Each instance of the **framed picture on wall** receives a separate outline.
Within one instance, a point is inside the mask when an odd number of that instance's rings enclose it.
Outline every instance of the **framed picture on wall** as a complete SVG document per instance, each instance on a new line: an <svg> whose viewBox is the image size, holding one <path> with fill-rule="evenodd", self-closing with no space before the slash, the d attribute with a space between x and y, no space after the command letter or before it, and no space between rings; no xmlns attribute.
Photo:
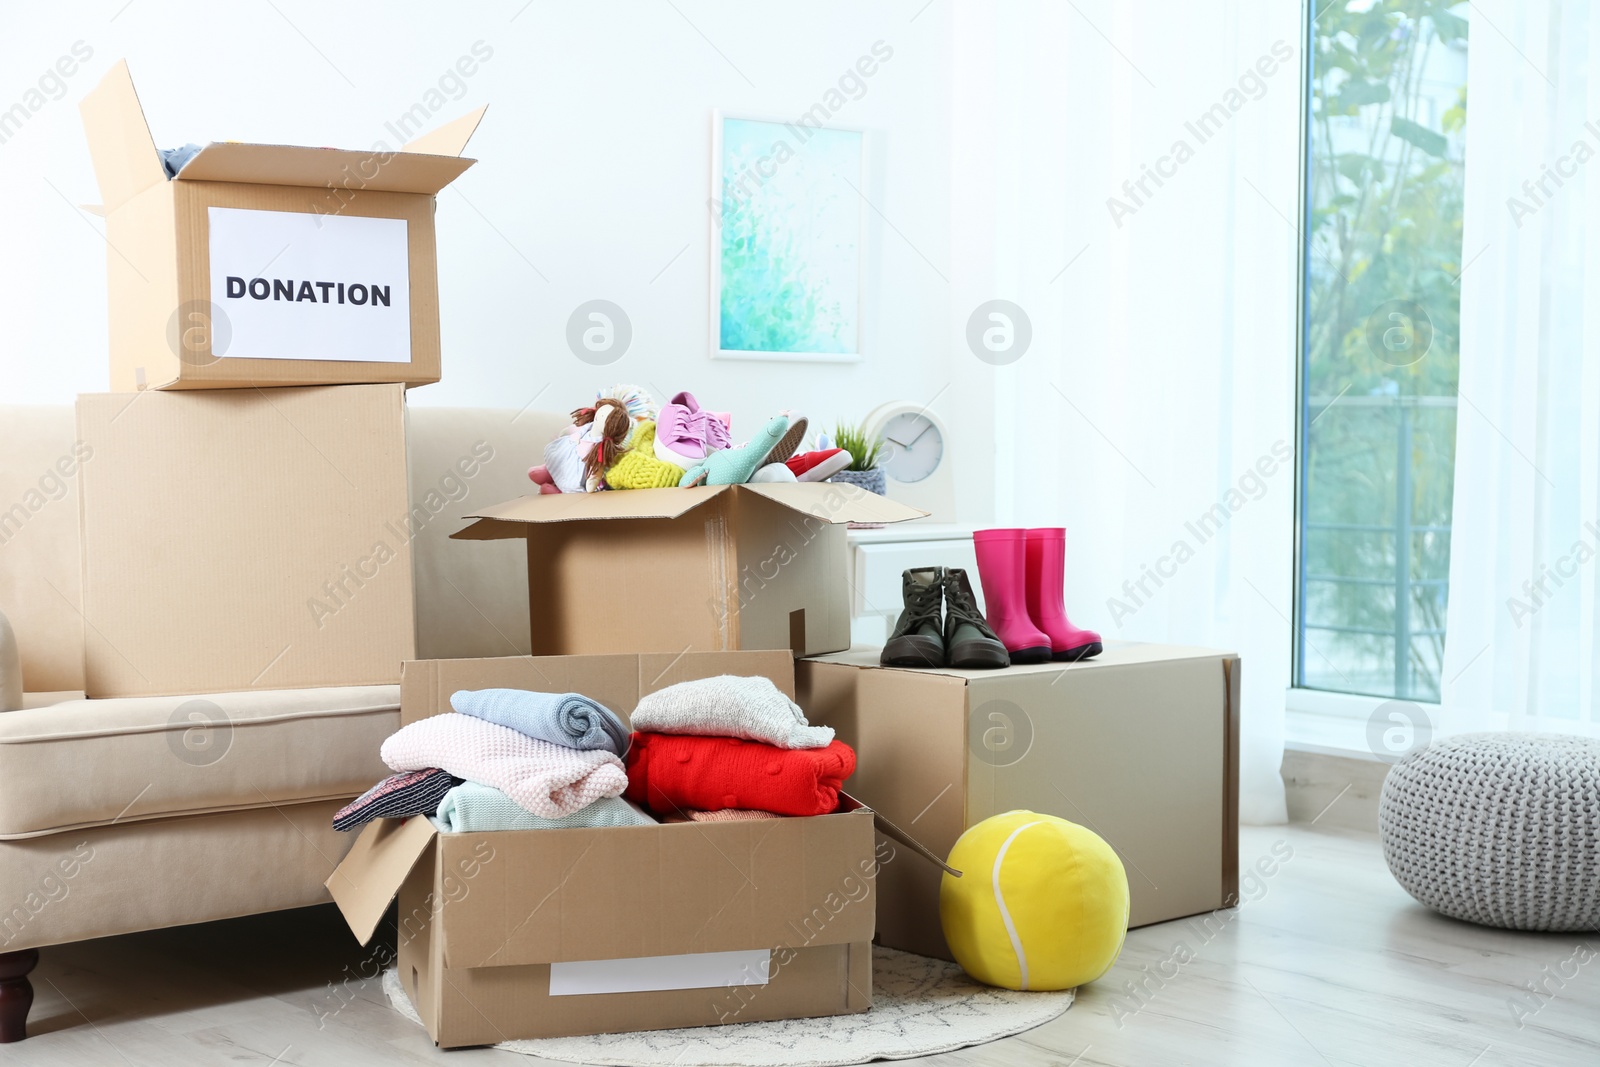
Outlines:
<svg viewBox="0 0 1600 1067"><path fill-rule="evenodd" d="M866 137L862 130L732 115L713 112L710 271L710 346L712 358L733 359L850 362L862 360L863 270L868 206L864 195L867 185Z"/></svg>

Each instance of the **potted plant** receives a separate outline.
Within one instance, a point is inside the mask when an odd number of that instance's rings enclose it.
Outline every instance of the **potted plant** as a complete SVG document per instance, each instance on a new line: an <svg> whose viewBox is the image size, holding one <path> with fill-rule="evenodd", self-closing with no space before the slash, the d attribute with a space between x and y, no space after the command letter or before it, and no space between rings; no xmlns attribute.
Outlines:
<svg viewBox="0 0 1600 1067"><path fill-rule="evenodd" d="M845 450L851 457L850 465L829 478L829 482L842 482L854 485L880 495L886 495L886 474L879 464L885 447L882 437L868 434L864 426L840 423L835 426L832 436L832 446Z"/></svg>

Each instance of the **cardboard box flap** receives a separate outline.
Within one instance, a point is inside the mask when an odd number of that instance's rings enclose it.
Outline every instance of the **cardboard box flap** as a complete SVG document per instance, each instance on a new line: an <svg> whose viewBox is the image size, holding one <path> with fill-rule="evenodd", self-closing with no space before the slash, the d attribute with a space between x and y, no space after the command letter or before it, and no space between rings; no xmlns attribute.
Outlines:
<svg viewBox="0 0 1600 1067"><path fill-rule="evenodd" d="M79 105L105 213L115 209L149 187L166 180L165 171L149 130L125 60L115 64L96 87L81 100Z"/></svg>
<svg viewBox="0 0 1600 1067"><path fill-rule="evenodd" d="M464 517L480 521L452 535L459 539L485 540L524 536L517 524L609 519L674 519L726 492L749 491L790 509L835 524L851 522L897 522L925 516L925 512L850 485L829 483L760 484L737 486L707 486L524 496L491 506Z"/></svg>
<svg viewBox="0 0 1600 1067"><path fill-rule="evenodd" d="M438 831L427 817L417 816L403 822L387 819L373 820L360 834L350 851L324 883L350 927L363 945L369 942L388 907L413 867L426 854Z"/></svg>
<svg viewBox="0 0 1600 1067"><path fill-rule="evenodd" d="M894 523L925 516L929 513L846 483L750 483L741 487L789 508L835 524L853 522Z"/></svg>
<svg viewBox="0 0 1600 1067"><path fill-rule="evenodd" d="M486 106L443 125L402 146L401 152L413 154L423 154L460 157L487 110Z"/></svg>
<svg viewBox="0 0 1600 1067"><path fill-rule="evenodd" d="M963 877L963 872L955 869L921 842L880 813L874 811L875 828L881 834L911 849L917 854L938 868L944 873L956 878ZM859 801L849 798L857 807L861 806Z"/></svg>
<svg viewBox="0 0 1600 1067"><path fill-rule="evenodd" d="M435 195L473 164L475 160L435 154L381 153L362 151L227 142L207 144L183 166L174 180L230 182L330 189L330 197L338 190L366 191L370 190Z"/></svg>
<svg viewBox="0 0 1600 1067"><path fill-rule="evenodd" d="M530 495L496 504L463 517L488 521L485 531L475 532L482 522L451 535L463 539L490 539L524 536L516 524L602 519L676 518L730 490L729 486L667 488L585 493ZM508 532L497 532L504 526Z"/></svg>
<svg viewBox="0 0 1600 1067"><path fill-rule="evenodd" d="M671 824L660 826L439 835L440 870L452 873L471 916L446 903L442 953L449 968L495 967L786 947L799 948L870 941L877 922L870 867L874 841L872 813L865 808L826 816L752 822Z"/></svg>

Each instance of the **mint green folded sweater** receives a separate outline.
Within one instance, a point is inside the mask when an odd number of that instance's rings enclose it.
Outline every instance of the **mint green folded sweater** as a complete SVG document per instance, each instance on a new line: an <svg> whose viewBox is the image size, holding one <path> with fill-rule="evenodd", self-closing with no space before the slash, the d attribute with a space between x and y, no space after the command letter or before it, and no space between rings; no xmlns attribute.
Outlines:
<svg viewBox="0 0 1600 1067"><path fill-rule="evenodd" d="M620 797L601 797L568 816L554 819L544 818L524 809L503 792L483 784L467 781L449 790L440 802L434 822L443 832L461 832L612 827L656 824L656 820L634 805Z"/></svg>

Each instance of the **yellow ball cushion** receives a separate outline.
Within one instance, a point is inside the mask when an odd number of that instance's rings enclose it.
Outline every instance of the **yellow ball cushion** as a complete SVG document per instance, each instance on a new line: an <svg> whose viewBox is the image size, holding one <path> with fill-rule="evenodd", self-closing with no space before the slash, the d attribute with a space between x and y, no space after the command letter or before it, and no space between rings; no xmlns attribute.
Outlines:
<svg viewBox="0 0 1600 1067"><path fill-rule="evenodd" d="M1129 910L1129 889L1124 867L1112 848L1094 832L1066 820L1029 811L1013 811L981 821L960 836L947 862L964 876L943 875L941 890L941 926L954 956L969 975L986 984L1016 990L1062 990L1097 979L1115 963L1126 934Z"/></svg>

